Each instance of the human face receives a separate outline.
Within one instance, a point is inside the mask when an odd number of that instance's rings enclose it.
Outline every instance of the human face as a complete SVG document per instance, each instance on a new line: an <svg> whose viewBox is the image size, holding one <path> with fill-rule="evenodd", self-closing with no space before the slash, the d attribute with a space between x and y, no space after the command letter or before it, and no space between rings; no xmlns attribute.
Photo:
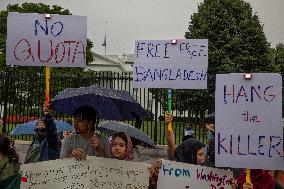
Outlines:
<svg viewBox="0 0 284 189"><path fill-rule="evenodd" d="M203 146L199 151L198 149L197 156L197 165L200 165L204 163L205 159L205 149Z"/></svg>
<svg viewBox="0 0 284 189"><path fill-rule="evenodd" d="M88 120L84 119L83 120L81 114L79 114L75 116L75 125L74 123L75 132L78 134L83 134L89 132L89 128L90 122Z"/></svg>
<svg viewBox="0 0 284 189"><path fill-rule="evenodd" d="M112 155L116 158L118 159L122 157L126 152L127 145L123 139L119 136L118 136L114 138L113 141L111 148Z"/></svg>

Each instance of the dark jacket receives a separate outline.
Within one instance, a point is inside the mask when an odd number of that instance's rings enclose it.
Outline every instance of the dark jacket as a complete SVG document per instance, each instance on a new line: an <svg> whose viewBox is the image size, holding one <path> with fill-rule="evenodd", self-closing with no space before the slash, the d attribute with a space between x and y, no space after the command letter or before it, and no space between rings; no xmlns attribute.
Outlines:
<svg viewBox="0 0 284 189"><path fill-rule="evenodd" d="M45 116L43 119L45 125L46 131L46 136L42 141L38 141L40 140L36 136L30 147L28 150L27 157L26 155L25 163L31 163L35 162L52 160L59 159L60 157L61 144L61 140L59 138L57 133L56 126L51 116L49 115L50 116Z"/></svg>
<svg viewBox="0 0 284 189"><path fill-rule="evenodd" d="M61 141L58 136L56 126L51 116L49 115L50 116L45 116L43 121L44 121L45 126L46 130L46 138L41 142L40 157L40 161L45 161L58 159L60 158L61 142Z"/></svg>

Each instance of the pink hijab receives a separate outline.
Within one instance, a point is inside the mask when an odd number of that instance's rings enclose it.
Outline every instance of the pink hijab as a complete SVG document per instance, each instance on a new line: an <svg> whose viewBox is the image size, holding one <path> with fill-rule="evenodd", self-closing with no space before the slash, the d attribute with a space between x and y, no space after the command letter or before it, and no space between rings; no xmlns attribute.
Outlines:
<svg viewBox="0 0 284 189"><path fill-rule="evenodd" d="M124 133L120 132L120 133L115 134L112 139L111 141L110 150L111 158L116 159L113 155L111 150L114 138L118 136L119 136L124 139L127 139L127 146L125 154L120 158L118 159L122 160L130 161L134 159L133 145L131 140L130 136L129 136Z"/></svg>

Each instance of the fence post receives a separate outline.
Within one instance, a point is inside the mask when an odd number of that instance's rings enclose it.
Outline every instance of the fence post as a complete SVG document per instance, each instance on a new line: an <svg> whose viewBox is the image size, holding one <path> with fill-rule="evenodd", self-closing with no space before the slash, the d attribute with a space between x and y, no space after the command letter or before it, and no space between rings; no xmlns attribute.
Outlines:
<svg viewBox="0 0 284 189"><path fill-rule="evenodd" d="M157 144L157 134L158 130L157 132L158 117L158 99L157 101L158 95L158 91L159 90L155 89L155 99L154 97L155 103L155 118L154 133L154 142L156 146Z"/></svg>
<svg viewBox="0 0 284 189"><path fill-rule="evenodd" d="M5 81L4 94L4 102L3 106L4 104L3 117L3 122L2 133L6 134L7 132L7 128L6 130L7 124L7 117L8 113L7 111L8 101L7 97L8 99L8 83L6 82L9 82L10 74L9 76L9 71L5 72L7 73L7 75L5 74L6 76L4 80Z"/></svg>

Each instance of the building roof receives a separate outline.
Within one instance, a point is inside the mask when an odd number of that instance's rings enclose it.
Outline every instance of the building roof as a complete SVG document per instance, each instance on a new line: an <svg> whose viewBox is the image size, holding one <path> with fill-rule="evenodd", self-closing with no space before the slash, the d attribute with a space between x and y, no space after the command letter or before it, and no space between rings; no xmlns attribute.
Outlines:
<svg viewBox="0 0 284 189"><path fill-rule="evenodd" d="M102 55L93 52L93 55L94 61L90 63L86 66L85 70L90 70L105 71L122 72L131 73L132 71L132 63L130 64L127 62L128 56L130 61L131 59L131 55L127 55L126 58L126 60L125 61L123 56L121 59L118 55Z"/></svg>

